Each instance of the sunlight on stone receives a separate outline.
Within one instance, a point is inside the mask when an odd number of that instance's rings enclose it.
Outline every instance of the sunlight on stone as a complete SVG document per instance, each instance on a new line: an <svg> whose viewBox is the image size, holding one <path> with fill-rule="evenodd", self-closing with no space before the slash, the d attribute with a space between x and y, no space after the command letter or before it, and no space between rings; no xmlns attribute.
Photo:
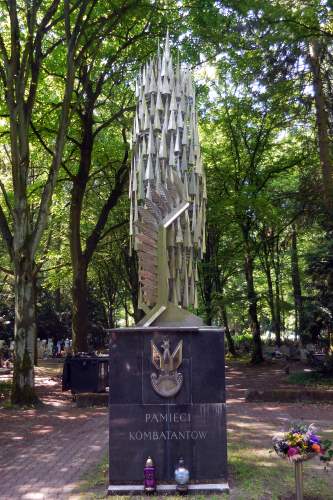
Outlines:
<svg viewBox="0 0 333 500"><path fill-rule="evenodd" d="M256 462L256 465L268 468L275 467L277 466L277 464L273 462L261 461L260 462Z"/></svg>
<svg viewBox="0 0 333 500"><path fill-rule="evenodd" d="M61 407L64 405L60 402L55 400L51 400L48 403L52 406L57 407Z"/></svg>
<svg viewBox="0 0 333 500"><path fill-rule="evenodd" d="M41 493L35 492L37 493L32 492L30 493L28 493L22 496L22 499L27 500L35 500L44 499L45 497L43 493Z"/></svg>
<svg viewBox="0 0 333 500"><path fill-rule="evenodd" d="M264 457L265 459L270 458L272 458L268 450L264 448L260 449L256 448L246 448L246 449L249 454L249 457L251 453L251 455L255 455L257 457ZM243 452L243 449L242 450Z"/></svg>
<svg viewBox="0 0 333 500"><path fill-rule="evenodd" d="M93 445L89 446L89 449L92 450L97 451L102 449L102 447L98 445Z"/></svg>
<svg viewBox="0 0 333 500"><path fill-rule="evenodd" d="M61 420L77 420L78 416L74 415L75 416L71 416L67 414L63 414L65 415L59 415L57 418ZM82 419L84 419L87 417L83 416L82 415ZM59 404L61 405L60 402Z"/></svg>

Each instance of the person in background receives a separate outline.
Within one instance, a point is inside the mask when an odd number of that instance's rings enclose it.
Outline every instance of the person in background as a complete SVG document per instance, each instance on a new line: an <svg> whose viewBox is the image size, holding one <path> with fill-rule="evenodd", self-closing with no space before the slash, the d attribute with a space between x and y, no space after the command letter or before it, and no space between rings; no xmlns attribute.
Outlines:
<svg viewBox="0 0 333 500"><path fill-rule="evenodd" d="M57 352L56 354L59 358L61 355L61 342L62 341L58 340L56 345L57 347Z"/></svg>

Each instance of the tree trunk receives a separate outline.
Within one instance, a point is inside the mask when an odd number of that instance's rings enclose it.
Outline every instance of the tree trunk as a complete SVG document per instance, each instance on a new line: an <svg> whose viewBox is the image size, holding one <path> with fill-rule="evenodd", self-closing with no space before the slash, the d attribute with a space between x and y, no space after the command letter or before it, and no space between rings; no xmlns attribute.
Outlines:
<svg viewBox="0 0 333 500"><path fill-rule="evenodd" d="M36 325L35 329L34 350L35 348L34 355L34 366L38 366L38 345L37 336L38 332L37 325L37 299L38 293L37 278L37 274L35 271L32 276L33 280L32 286L33 288L34 308L35 312L34 314L35 318L35 325Z"/></svg>
<svg viewBox="0 0 333 500"><path fill-rule="evenodd" d="M54 293L54 300L55 310L56 312L60 312L61 310L61 291L60 287L57 287Z"/></svg>
<svg viewBox="0 0 333 500"><path fill-rule="evenodd" d="M274 295L273 284L270 265L269 267L268 263L266 263L265 267L265 271L267 283L268 301L269 308L271 313L272 329L275 335L276 335L276 321L275 304Z"/></svg>
<svg viewBox="0 0 333 500"><path fill-rule="evenodd" d="M108 325L109 329L112 329L116 327L115 322L114 313L112 305L111 304L109 311Z"/></svg>
<svg viewBox="0 0 333 500"><path fill-rule="evenodd" d="M279 348L281 345L281 311L280 290L280 277L279 273L277 273L275 279L275 325L276 343Z"/></svg>
<svg viewBox="0 0 333 500"><path fill-rule="evenodd" d="M135 323L136 324L143 318L145 314L144 313L138 306L138 302L135 297L135 299L132 299L133 311L133 312Z"/></svg>
<svg viewBox="0 0 333 500"><path fill-rule="evenodd" d="M72 343L74 352L86 352L88 348L87 340L88 330L87 291L87 271L89 263L83 252L81 238L81 223L83 203L90 172L93 146L93 104L91 100L92 89L90 84L86 85L87 101L85 104L85 112L81 115L82 139L80 146L80 160L78 173L72 179L73 183L71 195L70 214L70 225L69 229L70 239L71 261L73 272L72 303Z"/></svg>
<svg viewBox="0 0 333 500"><path fill-rule="evenodd" d="M202 270L202 294L205 310L205 322L208 326L212 325L213 319L213 300L214 282L216 282L217 277L214 266L215 259L216 253L216 242L215 233L213 228L208 228L207 233L207 238L206 253L205 253L201 268Z"/></svg>
<svg viewBox="0 0 333 500"><path fill-rule="evenodd" d="M330 217L333 215L333 170L332 147L329 135L329 117L324 92L323 81L321 71L321 63L320 44L317 39L311 39L309 46L309 58L313 79L313 85L315 102L317 125L318 144L320 161L321 165L323 186L323 192L326 209Z"/></svg>
<svg viewBox="0 0 333 500"><path fill-rule="evenodd" d="M281 331L285 332L286 330L286 315L285 308L282 308L282 310L280 306L280 317ZM285 302L284 297L284 289L282 283L280 283L280 304Z"/></svg>
<svg viewBox="0 0 333 500"><path fill-rule="evenodd" d="M229 327L227 309L225 304L224 295L224 288L227 282L227 278L223 277L216 271L215 278L215 282L216 290L220 297L219 301L221 314L222 323L225 329L225 333L227 341L228 347L230 353L235 356L236 352L233 338L232 338Z"/></svg>
<svg viewBox="0 0 333 500"><path fill-rule="evenodd" d="M88 348L87 340L88 332L88 319L87 296L87 264L81 248L80 227L81 209L82 203L81 190L79 185L75 184L73 186L70 214L70 237L71 259L73 274L72 299L72 344L74 352L86 352ZM81 200L77 204L77 199Z"/></svg>
<svg viewBox="0 0 333 500"><path fill-rule="evenodd" d="M228 316L226 307L223 301L222 300L221 313L222 318L224 329L225 327L225 333L228 345L229 352L233 355L235 356L236 352L235 348L234 341L231 335L228 322Z"/></svg>
<svg viewBox="0 0 333 500"><path fill-rule="evenodd" d="M127 274L127 278L126 282L130 292L132 306L133 308L133 313L135 324L137 324L144 316L144 312L138 307L139 297L139 291L138 268L138 261L136 253L130 254L128 250L129 246L126 246L122 254L125 265L125 270Z"/></svg>
<svg viewBox="0 0 333 500"><path fill-rule="evenodd" d="M281 269L280 262L280 257L279 238L277 237L275 241L275 251L273 255L273 259L275 276L275 325L276 343L279 348L281 345L281 302L280 298L281 294L280 289Z"/></svg>
<svg viewBox="0 0 333 500"><path fill-rule="evenodd" d="M54 305L56 313L61 311L61 288L60 279L58 279L57 288L55 289L54 296ZM56 243L56 250L60 256L61 254L61 240L60 233Z"/></svg>
<svg viewBox="0 0 333 500"><path fill-rule="evenodd" d="M34 388L34 370L35 350L36 328L35 301L35 287L34 266L27 254L14 262L15 276L15 357L12 394L11 399L13 404L32 404L36 402L37 398Z"/></svg>
<svg viewBox="0 0 333 500"><path fill-rule="evenodd" d="M95 136L93 132L94 118L94 108L100 92L93 92L93 79L89 80L88 67L84 66L81 84L85 91L84 113L80 115L82 134L80 145L80 160L78 173L72 177L73 186L71 195L70 218L70 236L71 258L73 269L73 309L72 330L74 351L87 351L88 320L87 301L87 270L107 223L110 211L114 208L123 192L124 186L128 177L128 146L124 128L122 132L125 148L123 160L115 175L115 183L97 218L95 226L85 241L85 249L82 248L81 235L81 223L83 204L92 165L92 156Z"/></svg>
<svg viewBox="0 0 333 500"><path fill-rule="evenodd" d="M249 314L250 326L253 338L253 342L252 363L260 363L264 361L262 352L262 348L260 326L258 318L257 304L258 300L254 285L253 270L253 257L251 253L249 238L249 232L247 226L243 224L242 228L245 246L244 265L245 276L247 285L248 312Z"/></svg>
<svg viewBox="0 0 333 500"><path fill-rule="evenodd" d="M305 321L303 307L303 300L302 296L300 275L299 268L298 260L297 237L297 232L296 227L293 223L292 227L291 240L291 271L293 290L295 310L295 331L296 335L300 338L302 342L306 343L306 339L305 339L303 334L305 329Z"/></svg>
<svg viewBox="0 0 333 500"><path fill-rule="evenodd" d="M74 264L73 269L72 307L72 334L73 348L74 352L88 352L88 312L87 289L87 266L83 258L81 258Z"/></svg>
<svg viewBox="0 0 333 500"><path fill-rule="evenodd" d="M262 233L262 242L263 250L261 260L263 269L266 275L268 296L268 303L271 314L272 330L275 336L277 345L281 346L281 324L280 301L280 297L278 294L279 290L274 291L272 275L272 266L274 270L276 278L275 281L275 285L277 280L276 267L276 259L274 258L275 254L278 256L278 239L276 243L277 247L275 251L275 246L274 239L268 238L265 232Z"/></svg>
<svg viewBox="0 0 333 500"><path fill-rule="evenodd" d="M204 292L203 290L204 295L205 315L205 323L209 326L213 325L212 324L213 317L212 312L212 289L207 283L204 287Z"/></svg>
<svg viewBox="0 0 333 500"><path fill-rule="evenodd" d="M125 326L128 327L129 325L129 316L127 306L125 306Z"/></svg>

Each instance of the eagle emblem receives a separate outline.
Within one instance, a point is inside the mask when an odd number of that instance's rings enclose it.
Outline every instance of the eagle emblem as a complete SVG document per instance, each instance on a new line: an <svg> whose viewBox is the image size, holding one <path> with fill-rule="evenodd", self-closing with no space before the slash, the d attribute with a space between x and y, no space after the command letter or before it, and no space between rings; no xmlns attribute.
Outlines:
<svg viewBox="0 0 333 500"><path fill-rule="evenodd" d="M170 341L168 337L164 337L161 347L164 353L162 353L151 339L151 349L152 363L159 373L151 373L151 379L152 387L156 393L163 397L171 397L176 395L181 389L183 381L183 374L176 371L182 363L182 353L183 341L181 340L177 345L172 354L170 350Z"/></svg>

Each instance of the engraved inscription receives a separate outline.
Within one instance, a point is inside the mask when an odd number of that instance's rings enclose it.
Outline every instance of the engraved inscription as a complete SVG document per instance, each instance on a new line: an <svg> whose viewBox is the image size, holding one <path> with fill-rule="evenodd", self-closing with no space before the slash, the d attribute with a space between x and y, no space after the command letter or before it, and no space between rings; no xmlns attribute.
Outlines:
<svg viewBox="0 0 333 500"><path fill-rule="evenodd" d="M129 432L129 440L139 441L144 440L201 440L206 439L208 431L185 430L187 431L173 431L167 430L165 431L137 431Z"/></svg>
<svg viewBox="0 0 333 500"><path fill-rule="evenodd" d="M129 432L129 441L144 441L149 440L157 441L161 440L165 441L172 440L205 440L209 431L197 430L180 430L174 431L170 430L154 431L149 430L145 431L138 430ZM145 413L145 424L147 425L159 423L175 423L186 424L191 423L191 413L173 412L175 413Z"/></svg>
<svg viewBox="0 0 333 500"><path fill-rule="evenodd" d="M191 414L189 413L172 413L168 414L156 413L146 413L145 416L145 423L159 423L163 422L172 423L190 423L191 421Z"/></svg>

